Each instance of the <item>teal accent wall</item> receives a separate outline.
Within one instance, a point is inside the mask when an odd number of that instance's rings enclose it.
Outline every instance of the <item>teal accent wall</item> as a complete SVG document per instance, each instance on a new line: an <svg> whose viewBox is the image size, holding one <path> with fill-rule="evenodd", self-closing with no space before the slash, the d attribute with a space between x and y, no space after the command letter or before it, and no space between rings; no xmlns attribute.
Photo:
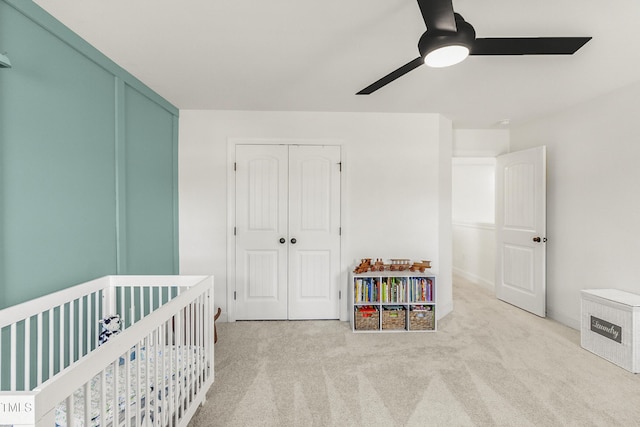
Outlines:
<svg viewBox="0 0 640 427"><path fill-rule="evenodd" d="M0 309L107 274L178 274L177 122L178 110L134 77L99 52L31 1L19 0L0 0L0 52L6 52L12 63L12 69L0 69Z"/></svg>
<svg viewBox="0 0 640 427"><path fill-rule="evenodd" d="M124 103L128 118L125 125L124 168L126 187L126 196L121 199L125 204L123 211L126 218L126 256L121 257L126 270L138 274L171 274L179 268L177 261L174 257L174 247L165 243L174 241L174 230L166 225L174 222L174 200L172 196L175 171L171 166L174 162L174 140L173 129L175 125L171 114L132 88L126 86L124 96Z"/></svg>

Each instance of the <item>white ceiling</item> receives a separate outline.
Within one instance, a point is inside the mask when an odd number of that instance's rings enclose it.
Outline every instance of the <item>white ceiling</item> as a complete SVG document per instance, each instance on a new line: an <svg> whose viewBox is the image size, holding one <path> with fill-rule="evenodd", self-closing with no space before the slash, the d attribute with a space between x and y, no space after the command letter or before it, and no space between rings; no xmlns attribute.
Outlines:
<svg viewBox="0 0 640 427"><path fill-rule="evenodd" d="M454 9L474 26L478 37L590 36L594 37L573 56L469 57L465 62L444 70L420 67L371 95L355 96L356 92L417 56L417 41L425 29L416 0L271 0L249 1L226 0L34 0L43 8L180 109L209 109L442 113L453 120L456 128L492 128L502 119L510 119L512 124L545 115L640 80L640 0L454 0Z"/></svg>

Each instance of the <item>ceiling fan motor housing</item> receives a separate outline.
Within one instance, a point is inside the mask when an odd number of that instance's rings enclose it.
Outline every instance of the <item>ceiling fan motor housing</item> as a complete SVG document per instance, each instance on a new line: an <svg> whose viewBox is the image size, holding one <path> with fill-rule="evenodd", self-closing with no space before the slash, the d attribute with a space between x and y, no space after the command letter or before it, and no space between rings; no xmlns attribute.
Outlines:
<svg viewBox="0 0 640 427"><path fill-rule="evenodd" d="M464 46L471 50L475 39L475 31L472 25L466 22L457 12L455 16L457 31L427 30L421 37L418 43L418 48L422 59L429 53L435 50L446 46L459 45Z"/></svg>

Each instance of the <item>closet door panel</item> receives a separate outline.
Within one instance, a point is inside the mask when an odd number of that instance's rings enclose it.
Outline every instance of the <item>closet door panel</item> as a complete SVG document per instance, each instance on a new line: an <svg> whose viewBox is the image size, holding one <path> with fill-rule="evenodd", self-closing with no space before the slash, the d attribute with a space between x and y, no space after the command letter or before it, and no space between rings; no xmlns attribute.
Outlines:
<svg viewBox="0 0 640 427"><path fill-rule="evenodd" d="M271 319L287 319L287 176L288 160L287 147L275 145L238 145L236 149L236 307L238 320Z"/></svg>
<svg viewBox="0 0 640 427"><path fill-rule="evenodd" d="M340 148L336 146L290 146L289 153L289 319L335 319L339 317L339 293L340 225Z"/></svg>

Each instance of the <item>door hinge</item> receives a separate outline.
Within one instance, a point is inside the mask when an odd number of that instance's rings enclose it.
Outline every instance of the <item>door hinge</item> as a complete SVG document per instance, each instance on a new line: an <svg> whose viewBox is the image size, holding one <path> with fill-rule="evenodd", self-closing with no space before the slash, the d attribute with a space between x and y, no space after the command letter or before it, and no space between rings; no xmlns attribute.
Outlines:
<svg viewBox="0 0 640 427"><path fill-rule="evenodd" d="M339 291L339 300L341 300L341 291Z"/></svg>
<svg viewBox="0 0 640 427"><path fill-rule="evenodd" d="M233 166L235 172L237 169L237 164L238 163L234 162L234 168Z"/></svg>
<svg viewBox="0 0 640 427"><path fill-rule="evenodd" d="M234 291L233 299L236 300L237 298L237 293L238 292Z"/></svg>
<svg viewBox="0 0 640 427"><path fill-rule="evenodd" d="M339 170L340 173L342 170L342 162L338 162Z"/></svg>
<svg viewBox="0 0 640 427"><path fill-rule="evenodd" d="M233 235L236 236L237 234L237 229L235 226L233 230Z"/></svg>
<svg viewBox="0 0 640 427"><path fill-rule="evenodd" d="M339 228L339 236L341 236L342 232L342 230L340 226Z"/></svg>

